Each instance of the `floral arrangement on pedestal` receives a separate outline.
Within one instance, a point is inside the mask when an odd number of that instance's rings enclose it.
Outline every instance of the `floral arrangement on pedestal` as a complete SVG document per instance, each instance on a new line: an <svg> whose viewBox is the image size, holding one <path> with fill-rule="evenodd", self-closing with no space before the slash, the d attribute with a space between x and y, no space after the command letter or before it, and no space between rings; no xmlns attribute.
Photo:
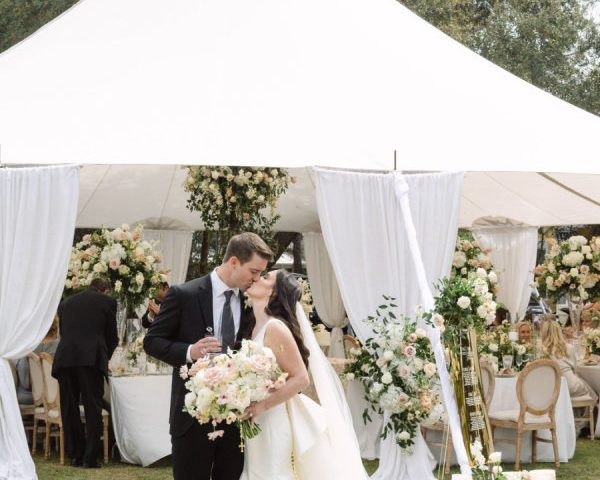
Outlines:
<svg viewBox="0 0 600 480"><path fill-rule="evenodd" d="M478 339L478 349L481 359L487 361L497 374L499 370L499 366L502 365L502 357L506 355L511 355L515 357L520 354L522 361L520 365L513 361L513 365L516 370L520 370L529 363L525 360L525 355L531 355L527 358L533 358L534 350L532 343L520 343L519 341L511 340L511 324L506 321L493 330L487 331L480 335Z"/></svg>
<svg viewBox="0 0 600 480"><path fill-rule="evenodd" d="M444 325L441 334L446 347L453 348L459 344L459 340L464 330L474 331L479 336L483 334L485 325L491 325L495 319L497 305L493 298L493 293L489 291L489 285L488 280L478 276L466 278L457 276L450 278L443 278L436 287L439 293L435 298L435 305L434 310L424 315L425 320L432 325L437 326Z"/></svg>
<svg viewBox="0 0 600 480"><path fill-rule="evenodd" d="M404 452L411 453L416 435L420 425L439 421L443 413L440 385L433 352L425 331L417 327L415 320L394 313L395 306L393 298L384 296L385 302L377 308L375 316L369 316L365 322L372 326L374 336L366 341L363 347L354 351L355 356L354 361L346 367L343 377L348 380L356 379L361 382L365 390L365 397L375 411L381 414L387 414L382 436L394 435L397 443ZM365 422L371 420L367 408L362 415Z"/></svg>
<svg viewBox="0 0 600 480"><path fill-rule="evenodd" d="M549 250L543 263L534 268L535 282L541 294L555 302L565 294L571 301L578 303L596 297L600 294L600 237L593 237L589 242L584 236L572 236L567 240L560 243L549 241Z"/></svg>
<svg viewBox="0 0 600 480"><path fill-rule="evenodd" d="M487 249L482 249L478 241L469 236L462 236L457 239L452 265L451 278L459 277L465 279L469 279L480 278L486 280L488 286L488 290L495 296L497 288L498 278L489 256L491 250Z"/></svg>
<svg viewBox="0 0 600 480"><path fill-rule="evenodd" d="M284 168L255 167L205 166L183 166L187 173L183 188L189 195L187 203L188 210L199 213L204 226L202 253L206 258L201 259L201 263L208 263L208 245L217 243L216 258L222 258L229 238L239 232L246 231L257 233L268 243L272 243L272 229L279 216L276 212L277 201L287 190L290 183L295 183L295 177L290 176L288 170Z"/></svg>
<svg viewBox="0 0 600 480"><path fill-rule="evenodd" d="M119 300L127 304L128 308L132 310L139 306L148 298L154 297L161 283L168 280L168 272L156 269L161 260L160 253L156 251L154 243L142 240L143 227L139 224L132 229L126 223L122 227L111 230L105 228L86 235L73 247L64 290L74 292L87 287L94 278L103 277L110 281L114 296Z"/></svg>

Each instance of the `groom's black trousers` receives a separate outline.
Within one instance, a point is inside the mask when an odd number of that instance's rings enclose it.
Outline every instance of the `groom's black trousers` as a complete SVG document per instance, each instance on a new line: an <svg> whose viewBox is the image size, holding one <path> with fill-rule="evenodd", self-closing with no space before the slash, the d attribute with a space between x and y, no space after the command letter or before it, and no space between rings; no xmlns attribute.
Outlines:
<svg viewBox="0 0 600 480"><path fill-rule="evenodd" d="M211 442L206 435L214 430L211 424L201 425L195 422L183 435L172 437L172 456L174 480L239 480L243 469L244 457L239 447L240 441L239 429L234 425L218 425L216 430L224 430L223 436Z"/></svg>

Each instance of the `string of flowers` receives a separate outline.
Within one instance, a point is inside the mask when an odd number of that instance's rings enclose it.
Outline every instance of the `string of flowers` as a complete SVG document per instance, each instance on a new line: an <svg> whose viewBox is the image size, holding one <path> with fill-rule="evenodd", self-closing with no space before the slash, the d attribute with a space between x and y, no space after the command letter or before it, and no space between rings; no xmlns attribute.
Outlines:
<svg viewBox="0 0 600 480"><path fill-rule="evenodd" d="M374 316L369 316L365 322L370 325L373 331L373 337L369 338L361 349L353 349L354 362L346 367L343 376L348 380L356 379L363 385L366 399L373 410L380 414L387 413L387 421L383 428L382 437L386 438L391 434L395 436L396 442L404 452L411 453L419 425L436 423L440 419L443 412L439 380L433 352L425 331L415 325L417 321L393 312L397 308L392 297L384 296L385 302L378 307ZM362 415L365 422L372 420L366 408Z"/></svg>
<svg viewBox="0 0 600 480"><path fill-rule="evenodd" d="M161 261L160 253L156 249L156 242L150 242L142 240L143 227L137 224L132 231L126 223L122 227L111 230L105 228L86 235L73 247L64 289L68 292L75 292L87 287L94 278L101 277L107 279L111 284L113 293L119 300L127 302L128 308L133 309L140 305L147 299L156 295L160 283L168 280L168 270L158 270L157 266Z"/></svg>
<svg viewBox="0 0 600 480"><path fill-rule="evenodd" d="M488 289L494 296L494 300L497 292L497 288L498 278L489 256L491 249L482 249L478 241L470 237L458 237L456 245L453 260L451 274L452 278L459 277L466 279L480 278L486 280L488 285Z"/></svg>

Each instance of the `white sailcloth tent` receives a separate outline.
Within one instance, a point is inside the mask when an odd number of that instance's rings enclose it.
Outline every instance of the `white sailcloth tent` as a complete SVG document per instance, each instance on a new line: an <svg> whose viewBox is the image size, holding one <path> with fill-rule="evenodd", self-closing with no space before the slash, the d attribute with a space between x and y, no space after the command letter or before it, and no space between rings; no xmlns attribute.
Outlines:
<svg viewBox="0 0 600 480"><path fill-rule="evenodd" d="M393 168L394 150L401 170L527 171L534 172L598 172L600 119L555 98L493 65L432 27L394 0L210 0L199 2L195 0L84 0L18 45L0 55L0 161L9 164L71 163L204 164L322 166L386 170ZM537 185L520 180L511 185L517 194L523 185L533 189Z"/></svg>

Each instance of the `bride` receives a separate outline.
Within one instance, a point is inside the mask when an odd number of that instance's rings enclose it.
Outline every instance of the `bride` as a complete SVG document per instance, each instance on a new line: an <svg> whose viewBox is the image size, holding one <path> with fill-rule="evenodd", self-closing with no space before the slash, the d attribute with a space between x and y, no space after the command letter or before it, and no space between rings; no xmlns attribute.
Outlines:
<svg viewBox="0 0 600 480"><path fill-rule="evenodd" d="M241 480L305 480L326 479L365 480L368 476L363 466L349 411L341 385L334 371L317 344L310 325L299 303L301 292L299 284L291 274L283 270L270 272L252 285L245 293L252 302L254 315L252 338L257 344L267 346L274 352L279 367L289 374L286 384L263 401L251 404L245 413L259 424L262 430L256 437L246 442L244 466ZM311 373L320 404L299 393L309 385L309 371Z"/></svg>

